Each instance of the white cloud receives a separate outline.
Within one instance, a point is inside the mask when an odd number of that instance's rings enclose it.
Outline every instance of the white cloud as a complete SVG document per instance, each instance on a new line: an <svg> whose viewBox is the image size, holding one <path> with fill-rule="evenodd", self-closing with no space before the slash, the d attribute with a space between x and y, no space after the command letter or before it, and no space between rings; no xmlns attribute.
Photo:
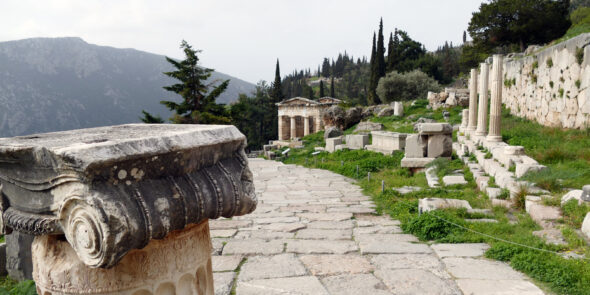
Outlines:
<svg viewBox="0 0 590 295"><path fill-rule="evenodd" d="M372 33L378 29L379 18L383 17L386 36L395 26L408 32L411 37L423 43L431 51L448 40L458 44L473 12L477 9L482 1L478 0L369 0L363 1L337 0L300 0L296 1L276 0L227 1L219 0L170 0L166 1L148 0L107 1L93 0L50 0L46 1L18 0L20 1L0 1L0 41L39 37L79 36L91 43L116 47L132 48L181 58L181 52L178 47L181 40L185 39L195 47L203 50L201 57L203 64L217 70L253 82L263 79L272 81L276 58L280 59L283 75L295 69L309 68L316 69L323 57L334 57L345 50L356 57L370 54Z"/></svg>

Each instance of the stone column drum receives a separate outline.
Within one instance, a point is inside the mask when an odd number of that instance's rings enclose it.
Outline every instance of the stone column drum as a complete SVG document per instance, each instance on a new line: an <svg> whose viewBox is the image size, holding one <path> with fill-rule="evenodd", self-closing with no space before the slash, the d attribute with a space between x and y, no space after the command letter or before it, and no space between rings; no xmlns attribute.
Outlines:
<svg viewBox="0 0 590 295"><path fill-rule="evenodd" d="M471 75L469 88L470 92L469 109L469 117L467 131L476 131L477 122L478 100L477 86L478 80L478 74L477 69L471 69Z"/></svg>
<svg viewBox="0 0 590 295"><path fill-rule="evenodd" d="M462 112L462 119L460 129L462 131L466 130L467 126L468 126L469 116L469 110L467 109L463 109Z"/></svg>
<svg viewBox="0 0 590 295"><path fill-rule="evenodd" d="M491 95L490 112L489 129L489 133L485 140L492 142L498 142L502 141L501 130L501 120L502 98L502 89L503 85L502 78L502 70L503 56L498 54L493 55L492 75Z"/></svg>
<svg viewBox="0 0 590 295"><path fill-rule="evenodd" d="M207 219L248 214L257 207L252 177L244 150L246 139L234 126L203 125L131 124L0 139L0 202L2 229L6 232L16 231L36 235L32 246L33 274L39 295L73 294L114 294L137 295L184 294L214 294L211 261L211 244Z"/></svg>
<svg viewBox="0 0 590 295"><path fill-rule="evenodd" d="M488 96L488 73L489 69L487 63L481 63L480 66L479 89L478 115L478 119L477 128L475 134L477 136L486 136L487 119L488 111L487 112Z"/></svg>

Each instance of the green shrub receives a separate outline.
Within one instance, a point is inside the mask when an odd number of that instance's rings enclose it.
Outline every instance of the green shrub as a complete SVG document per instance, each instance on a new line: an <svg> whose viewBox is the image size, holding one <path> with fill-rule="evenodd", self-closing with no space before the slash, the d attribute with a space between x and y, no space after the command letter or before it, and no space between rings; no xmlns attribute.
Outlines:
<svg viewBox="0 0 590 295"><path fill-rule="evenodd" d="M484 157L486 159L491 159L492 157L491 151L490 153L489 151L487 152L486 153Z"/></svg>
<svg viewBox="0 0 590 295"><path fill-rule="evenodd" d="M407 73L400 73L393 71L380 79L376 91L378 95L384 102L388 102L404 100L409 100L419 98L425 98L428 91L437 91L441 88L437 81L430 77L426 74L418 70L415 70Z"/></svg>
<svg viewBox="0 0 590 295"><path fill-rule="evenodd" d="M19 282L14 281L8 278L0 280L0 294L5 295L3 294L10 295L37 295L36 288L34 281L30 280Z"/></svg>
<svg viewBox="0 0 590 295"><path fill-rule="evenodd" d="M546 64L548 68L550 68L554 65L553 64L552 58L549 58L546 60Z"/></svg>
<svg viewBox="0 0 590 295"><path fill-rule="evenodd" d="M539 61L535 60L532 65L533 70L534 69L537 69L538 67L538 62Z"/></svg>
<svg viewBox="0 0 590 295"><path fill-rule="evenodd" d="M439 240L444 238L451 234L463 231L464 230L444 220L450 221L457 224L464 224L463 220L459 219L454 215L448 212L439 210L427 212L413 218L407 223L402 225L404 230L413 234L422 240Z"/></svg>
<svg viewBox="0 0 590 295"><path fill-rule="evenodd" d="M581 81L579 79L575 81L575 84L578 89L579 89L581 85Z"/></svg>
<svg viewBox="0 0 590 295"><path fill-rule="evenodd" d="M510 195L510 191L509 190L504 188L505 189L502 189L500 194L497 197L497 199L505 200L509 199Z"/></svg>
<svg viewBox="0 0 590 295"><path fill-rule="evenodd" d="M562 97L564 96L564 90L565 89L561 88L557 91L559 91L559 96Z"/></svg>
<svg viewBox="0 0 590 295"><path fill-rule="evenodd" d="M572 27L589 21L590 19L590 7L579 7L579 8L573 11L570 15L570 19L572 23Z"/></svg>

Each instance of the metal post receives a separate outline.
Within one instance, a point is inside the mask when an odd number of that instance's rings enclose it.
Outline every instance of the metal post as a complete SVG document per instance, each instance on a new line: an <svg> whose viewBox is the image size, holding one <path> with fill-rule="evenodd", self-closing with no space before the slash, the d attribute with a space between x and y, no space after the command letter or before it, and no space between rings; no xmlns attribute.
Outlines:
<svg viewBox="0 0 590 295"><path fill-rule="evenodd" d="M342 159L341 161L341 167L345 166L344 165L344 161Z"/></svg>
<svg viewBox="0 0 590 295"><path fill-rule="evenodd" d="M367 176L369 183L371 179L371 174L369 171Z"/></svg>
<svg viewBox="0 0 590 295"><path fill-rule="evenodd" d="M356 165L356 176L358 179L359 173L359 165Z"/></svg>
<svg viewBox="0 0 590 295"><path fill-rule="evenodd" d="M381 185L382 193L384 193L385 188L385 184L384 180L382 180Z"/></svg>

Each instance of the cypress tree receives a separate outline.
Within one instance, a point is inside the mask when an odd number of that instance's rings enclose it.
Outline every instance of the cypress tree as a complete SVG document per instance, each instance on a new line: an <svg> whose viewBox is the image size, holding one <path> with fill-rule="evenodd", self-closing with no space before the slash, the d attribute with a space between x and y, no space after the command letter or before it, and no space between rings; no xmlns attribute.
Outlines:
<svg viewBox="0 0 590 295"><path fill-rule="evenodd" d="M277 58L275 74L275 79L272 85L271 94L270 96L272 100L272 102L276 103L279 102L284 99L284 94L283 96L282 89L280 71L279 61Z"/></svg>
<svg viewBox="0 0 590 295"><path fill-rule="evenodd" d="M323 80L320 80L319 89L320 87L319 92L319 96L320 98L325 96L324 93L324 87Z"/></svg>
<svg viewBox="0 0 590 295"><path fill-rule="evenodd" d="M374 32L373 39L373 44L371 53L370 66L370 74L369 87L368 91L367 98L369 104L377 104L380 102L377 96L376 92L377 84L379 79L378 72L377 58L376 41L376 36Z"/></svg>
<svg viewBox="0 0 590 295"><path fill-rule="evenodd" d="M335 98L335 89L334 78L332 75L331 80L330 93L330 97Z"/></svg>
<svg viewBox="0 0 590 295"><path fill-rule="evenodd" d="M394 46L393 35L394 34L390 33L389 41L388 43L387 62L387 72L389 72L393 70L394 60Z"/></svg>
<svg viewBox="0 0 590 295"><path fill-rule="evenodd" d="M382 19L381 17L379 28L379 32L376 51L377 53L377 67L379 78L385 76L386 70L385 57L384 59L385 52L384 43L383 28L383 24Z"/></svg>
<svg viewBox="0 0 590 295"><path fill-rule="evenodd" d="M309 87L309 99L314 100L314 92L312 87Z"/></svg>

